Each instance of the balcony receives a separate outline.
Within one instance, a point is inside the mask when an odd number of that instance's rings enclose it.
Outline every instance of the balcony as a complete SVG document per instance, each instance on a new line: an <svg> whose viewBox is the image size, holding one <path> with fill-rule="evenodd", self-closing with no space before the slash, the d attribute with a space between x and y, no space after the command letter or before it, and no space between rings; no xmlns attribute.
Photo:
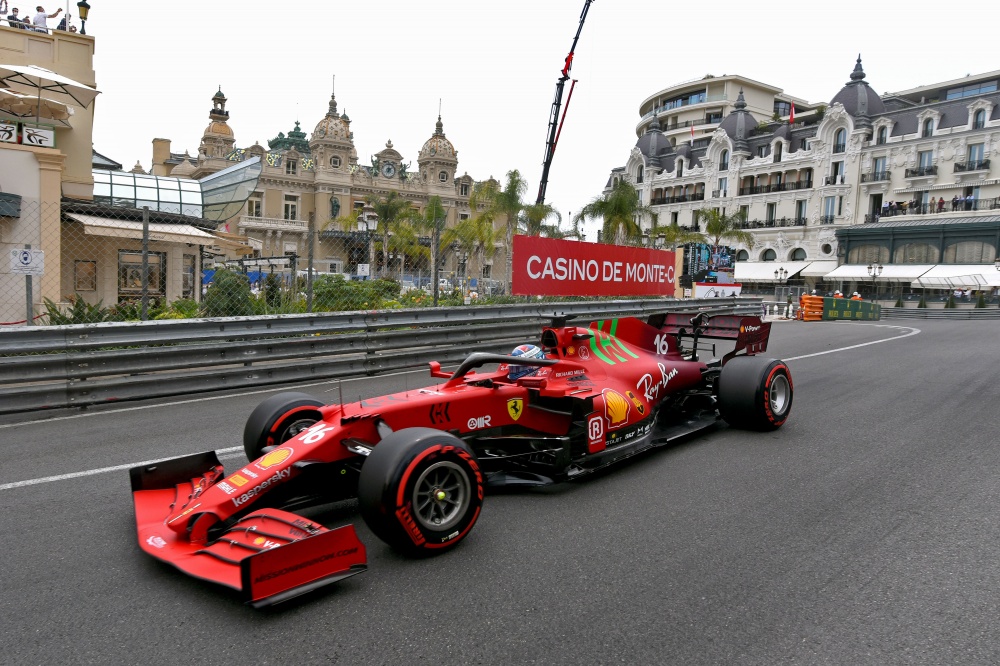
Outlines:
<svg viewBox="0 0 1000 666"><path fill-rule="evenodd" d="M304 233L308 232L308 223L304 220L289 220L277 218L272 218L248 216L244 215L239 218L239 229L269 230Z"/></svg>
<svg viewBox="0 0 1000 666"><path fill-rule="evenodd" d="M833 153L837 154L838 153L844 153L846 150L846 143L835 143L833 146Z"/></svg>
<svg viewBox="0 0 1000 666"><path fill-rule="evenodd" d="M825 215L820 217L820 224L833 224L834 222L835 216L831 215Z"/></svg>
<svg viewBox="0 0 1000 666"><path fill-rule="evenodd" d="M923 166L915 168L910 168L906 169L904 174L906 178L910 178L934 176L937 176L937 165L931 165L929 166Z"/></svg>
<svg viewBox="0 0 1000 666"><path fill-rule="evenodd" d="M828 186L833 185L845 185L845 177L842 173L837 175L827 176L824 179L824 184Z"/></svg>
<svg viewBox="0 0 1000 666"><path fill-rule="evenodd" d="M887 181L891 179L891 172L887 170L882 171L877 171L861 175L861 182L864 183L872 182Z"/></svg>
<svg viewBox="0 0 1000 666"><path fill-rule="evenodd" d="M969 161L956 163L954 166L954 173L989 170L990 166L990 159L983 159L981 160Z"/></svg>
<svg viewBox="0 0 1000 666"><path fill-rule="evenodd" d="M905 202L896 208L884 207L880 213L867 215L865 222L875 222L882 218L901 216L917 216L960 212L983 211L991 211L1000 209L1000 198L975 199L957 196L949 200L940 200L936 202L931 201L925 204L918 202Z"/></svg>
<svg viewBox="0 0 1000 666"><path fill-rule="evenodd" d="M685 195L655 198L651 199L650 205L664 205L668 204L689 202L696 201L703 201L705 198L704 192Z"/></svg>
<svg viewBox="0 0 1000 666"><path fill-rule="evenodd" d="M725 94L713 94L701 93L696 94L669 102L644 114L642 120L644 120L656 114L687 106L704 103L711 102L725 101L727 99Z"/></svg>
<svg viewBox="0 0 1000 666"><path fill-rule="evenodd" d="M740 229L757 229L782 228L806 226L807 221L805 217L782 217L769 220L747 220L740 223Z"/></svg>
<svg viewBox="0 0 1000 666"><path fill-rule="evenodd" d="M727 190L713 190L711 194L711 198L727 198L728 194Z"/></svg>

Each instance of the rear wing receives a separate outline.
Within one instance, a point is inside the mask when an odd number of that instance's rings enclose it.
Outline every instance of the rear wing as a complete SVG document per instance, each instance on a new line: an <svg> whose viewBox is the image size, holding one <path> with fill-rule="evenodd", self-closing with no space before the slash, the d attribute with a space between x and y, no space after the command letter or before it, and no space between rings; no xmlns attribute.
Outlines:
<svg viewBox="0 0 1000 666"><path fill-rule="evenodd" d="M736 342L734 349L722 358L723 365L740 352L745 350L745 355L755 355L766 351L772 323L762 321L758 316L722 315L711 316L706 313L665 313L650 316L647 323L669 334L674 335L680 345L683 338L690 338L692 342L694 360L697 360L698 345L699 339L713 339L732 340Z"/></svg>

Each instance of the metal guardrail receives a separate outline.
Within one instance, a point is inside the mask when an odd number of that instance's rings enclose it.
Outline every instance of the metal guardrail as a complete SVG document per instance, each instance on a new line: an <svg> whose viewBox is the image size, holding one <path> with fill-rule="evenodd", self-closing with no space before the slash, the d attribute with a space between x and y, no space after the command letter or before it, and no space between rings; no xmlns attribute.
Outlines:
<svg viewBox="0 0 1000 666"><path fill-rule="evenodd" d="M1000 308L994 307L988 308L882 308L882 319L938 319L961 320L983 320L1000 319Z"/></svg>
<svg viewBox="0 0 1000 666"><path fill-rule="evenodd" d="M0 329L0 414L87 405L310 380L361 376L417 367L433 359L447 364L461 361L472 351L507 352L512 347L537 338L541 326L558 314L585 320L666 312L706 310L715 313L760 314L761 299L711 299L691 300L635 300L544 303L470 308L466 307L237 318L110 323L6 329Z"/></svg>

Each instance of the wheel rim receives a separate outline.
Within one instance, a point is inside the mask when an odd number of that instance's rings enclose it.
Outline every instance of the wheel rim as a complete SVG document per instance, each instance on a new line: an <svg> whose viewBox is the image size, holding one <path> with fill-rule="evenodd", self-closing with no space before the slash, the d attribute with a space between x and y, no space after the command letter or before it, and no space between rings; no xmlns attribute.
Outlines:
<svg viewBox="0 0 1000 666"><path fill-rule="evenodd" d="M316 423L317 419L301 418L291 422L280 431L276 443L280 444L300 434Z"/></svg>
<svg viewBox="0 0 1000 666"><path fill-rule="evenodd" d="M429 466L418 478L413 489L413 498L414 516L421 526L427 529L437 531L450 529L460 521L470 501L470 485L467 473L458 465L449 461L441 461Z"/></svg>
<svg viewBox="0 0 1000 666"><path fill-rule="evenodd" d="M772 413L779 416L783 415L789 404L791 393L791 389L787 377L783 374L777 374L773 379L769 388L769 400Z"/></svg>

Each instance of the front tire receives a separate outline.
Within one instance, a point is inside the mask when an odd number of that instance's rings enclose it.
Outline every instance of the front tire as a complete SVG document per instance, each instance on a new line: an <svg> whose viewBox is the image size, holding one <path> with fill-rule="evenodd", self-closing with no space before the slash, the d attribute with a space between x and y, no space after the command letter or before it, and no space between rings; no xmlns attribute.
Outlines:
<svg viewBox="0 0 1000 666"><path fill-rule="evenodd" d="M462 440L448 433L430 428L408 428L390 434L376 445L362 466L358 486L360 512L368 527L381 539L397 551L413 556L425 556L444 552L457 546L469 533L479 517L484 497L484 479L474 453Z"/></svg>
<svg viewBox="0 0 1000 666"><path fill-rule="evenodd" d="M720 415L733 427L751 430L765 431L774 430L782 426L787 419L792 405L793 387L790 371L784 361L754 356L739 356L730 360L723 368L718 381L718 402Z"/></svg>
<svg viewBox="0 0 1000 666"><path fill-rule="evenodd" d="M262 455L264 447L276 446L296 436L323 418L318 408L324 406L322 402L305 393L293 392L285 392L270 397L263 401L255 408L246 422L243 439L244 447L248 460L253 461Z"/></svg>

